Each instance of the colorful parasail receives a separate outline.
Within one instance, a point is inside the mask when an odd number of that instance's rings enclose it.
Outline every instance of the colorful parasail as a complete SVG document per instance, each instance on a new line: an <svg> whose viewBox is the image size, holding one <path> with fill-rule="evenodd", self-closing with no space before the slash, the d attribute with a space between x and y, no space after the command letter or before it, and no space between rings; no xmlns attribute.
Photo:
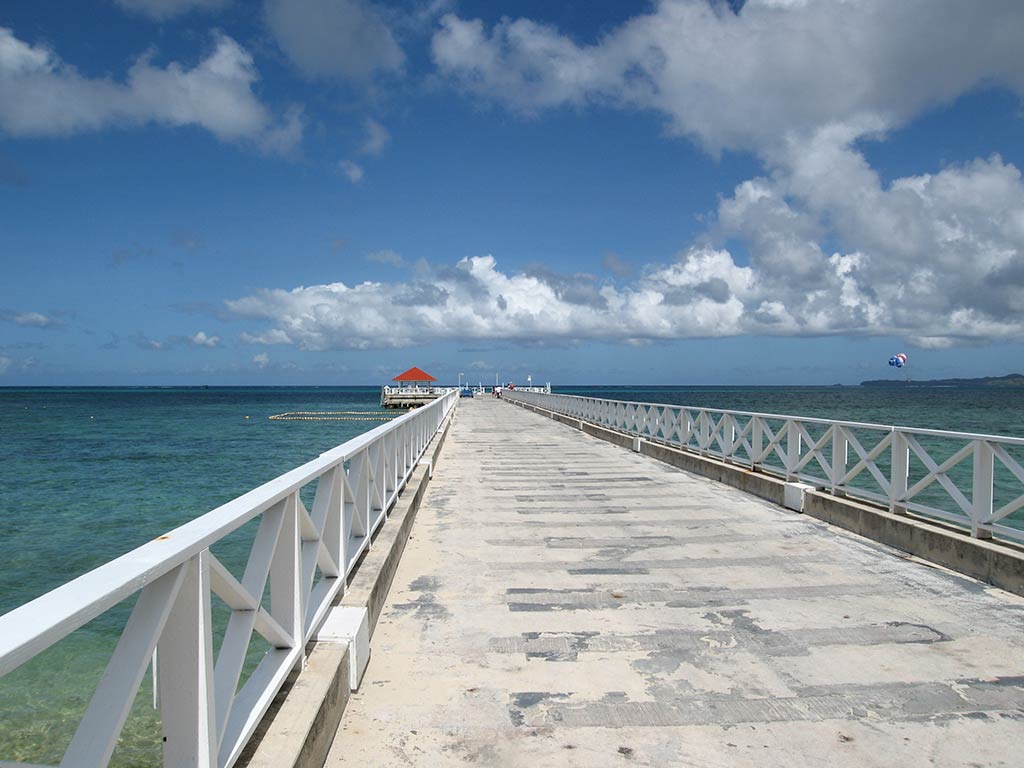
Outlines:
<svg viewBox="0 0 1024 768"><path fill-rule="evenodd" d="M889 365L897 368L901 368L907 365L908 359L907 355L903 353L898 353L889 358Z"/></svg>

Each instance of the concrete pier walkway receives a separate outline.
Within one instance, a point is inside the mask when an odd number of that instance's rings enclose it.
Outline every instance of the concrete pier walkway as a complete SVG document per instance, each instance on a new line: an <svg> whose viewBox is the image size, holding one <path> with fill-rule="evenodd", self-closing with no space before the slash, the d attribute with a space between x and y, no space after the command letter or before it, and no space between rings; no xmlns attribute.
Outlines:
<svg viewBox="0 0 1024 768"><path fill-rule="evenodd" d="M327 766L562 766L1020 766L1024 714L1024 599L906 558L882 546L607 443L506 403L477 399L462 401L373 639L371 662L359 691L352 695Z"/></svg>

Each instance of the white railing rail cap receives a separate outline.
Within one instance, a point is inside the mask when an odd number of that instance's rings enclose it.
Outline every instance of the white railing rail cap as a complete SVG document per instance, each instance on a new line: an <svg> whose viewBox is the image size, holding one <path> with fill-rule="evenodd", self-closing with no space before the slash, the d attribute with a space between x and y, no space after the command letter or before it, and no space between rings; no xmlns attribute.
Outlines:
<svg viewBox="0 0 1024 768"><path fill-rule="evenodd" d="M619 405L677 409L691 411L697 411L725 415L756 417L763 419L785 420L829 426L837 425L849 428L858 428L897 432L919 435L1003 443L1003 444L1024 445L1024 438L1001 435L962 432L925 428L851 421L768 413L721 409L687 405L616 400L561 393L549 393L553 397L565 397ZM517 390L513 390L509 393L513 398Z"/></svg>

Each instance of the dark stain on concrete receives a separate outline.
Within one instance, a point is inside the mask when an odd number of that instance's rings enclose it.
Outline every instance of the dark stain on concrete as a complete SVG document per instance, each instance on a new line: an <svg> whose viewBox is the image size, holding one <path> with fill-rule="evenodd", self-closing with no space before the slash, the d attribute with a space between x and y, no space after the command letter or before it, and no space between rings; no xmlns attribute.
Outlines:
<svg viewBox="0 0 1024 768"><path fill-rule="evenodd" d="M428 592L435 592L440 586L439 580L432 576L428 576L424 575L417 578L410 583L408 588L413 591Z"/></svg>
<svg viewBox="0 0 1024 768"><path fill-rule="evenodd" d="M689 599L668 601L665 605L669 608L686 608L713 607L733 605L742 605L748 602L742 598L738 598L729 599L725 597L708 597L706 598L695 598Z"/></svg>
<svg viewBox="0 0 1024 768"><path fill-rule="evenodd" d="M661 547L717 543L725 545L758 540L759 536L744 534L704 534L689 537L665 536L649 536L613 538L607 537L564 537L488 539L484 542L491 546L506 548L513 547L544 547L554 549L595 549L600 550L598 557L609 559L620 557L622 553Z"/></svg>
<svg viewBox="0 0 1024 768"><path fill-rule="evenodd" d="M631 559L625 563L620 559L600 559L589 556L586 561L554 560L536 561L512 560L489 564L490 570L524 572L538 569L555 570L578 569L584 567L595 568L632 567L650 570L666 570L670 571L691 570L702 571L712 568L730 569L745 568L769 570L775 568L786 570L797 561L801 563L800 570L805 571L802 563L817 563L826 561L828 557L818 554L803 555L787 555L783 562L776 556L663 558L659 559ZM653 525L647 522L636 522L602 521L577 524L577 527L599 527L604 524L617 527Z"/></svg>
<svg viewBox="0 0 1024 768"><path fill-rule="evenodd" d="M624 702L629 700L628 696L625 692L619 691L612 691L604 694L601 700L609 703Z"/></svg>
<svg viewBox="0 0 1024 768"><path fill-rule="evenodd" d="M938 642L948 642L953 639L944 633L932 627L922 624L916 624L908 622L895 621L885 623L885 627L915 629L920 630L921 634L910 639L903 640L902 642L910 644L928 644Z"/></svg>
<svg viewBox="0 0 1024 768"><path fill-rule="evenodd" d="M578 516L581 515L611 515L626 514L631 511L625 506L609 506L607 507L596 507L588 509L559 510L536 508L516 508L515 513L521 515L549 515L553 514Z"/></svg>
<svg viewBox="0 0 1024 768"><path fill-rule="evenodd" d="M552 501L576 501L581 498L592 501L612 501L611 497L603 493L586 493L582 494L563 494L559 495L555 494L540 496L536 496L518 495L514 496L517 503L532 503Z"/></svg>
<svg viewBox="0 0 1024 768"><path fill-rule="evenodd" d="M534 706L544 699L549 697L549 694L544 692L521 692L513 694L513 699L515 706L522 708L526 708Z"/></svg>
<svg viewBox="0 0 1024 768"><path fill-rule="evenodd" d="M1024 676L998 676L996 677L982 681L970 681L971 682L977 682L986 685L1001 687L1005 686L1007 687L1024 688ZM961 681L968 684L969 681Z"/></svg>
<svg viewBox="0 0 1024 768"><path fill-rule="evenodd" d="M415 614L417 618L421 618L425 620L434 619L446 619L450 617L450 613L444 605L437 601L436 596L431 593L424 593L411 602L393 604L393 609L402 612L411 612Z"/></svg>
<svg viewBox="0 0 1024 768"><path fill-rule="evenodd" d="M515 603L513 602L508 604L510 612L539 612L563 610L566 606L547 604L521 603Z"/></svg>
<svg viewBox="0 0 1024 768"><path fill-rule="evenodd" d="M1009 713L1020 717L1024 710L1024 682L1019 677L1002 680L965 679L950 683L939 682L809 686L788 697L746 697L738 693L677 696L669 700L640 702L579 701L567 707L555 702L530 719L535 726L555 722L567 727L671 727L713 724L723 726L745 723L812 722L840 719L867 720L940 722L946 718L980 719L980 712L990 719Z"/></svg>
<svg viewBox="0 0 1024 768"><path fill-rule="evenodd" d="M554 700L566 701L574 694L570 693L548 692L531 692L511 693L508 708L510 720L514 727L520 727L526 725L526 711L536 707L543 702ZM560 714L552 719L559 720Z"/></svg>
<svg viewBox="0 0 1024 768"><path fill-rule="evenodd" d="M632 661L629 666L646 675L649 683L655 683L659 676L674 673L685 662L692 661L697 654L693 652L670 650L648 652L646 657Z"/></svg>
<svg viewBox="0 0 1024 768"><path fill-rule="evenodd" d="M600 633L593 631L558 633L536 633L537 637L531 638L535 645L544 646L545 634L556 642L552 645L548 645L547 649L525 650L526 658L540 658L551 662L576 661L580 652L588 651L591 639L597 637Z"/></svg>

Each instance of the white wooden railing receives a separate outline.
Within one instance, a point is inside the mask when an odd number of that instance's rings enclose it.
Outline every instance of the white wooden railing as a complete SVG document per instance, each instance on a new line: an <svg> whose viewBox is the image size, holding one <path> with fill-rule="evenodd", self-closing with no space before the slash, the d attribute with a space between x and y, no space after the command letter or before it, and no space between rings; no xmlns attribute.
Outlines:
<svg viewBox="0 0 1024 768"><path fill-rule="evenodd" d="M551 394L551 384L548 383L543 385L535 385L521 386L517 385L513 388L504 387L503 392L519 392L545 394Z"/></svg>
<svg viewBox="0 0 1024 768"><path fill-rule="evenodd" d="M398 386L384 385L382 388L382 394L411 395L428 395L439 396L458 389L457 387L435 386L421 386L417 385L407 386Z"/></svg>
<svg viewBox="0 0 1024 768"><path fill-rule="evenodd" d="M655 442L665 444L796 481L806 482L839 495L849 495L881 504L898 513L915 512L969 528L974 537L989 538L995 534L1024 542L1024 523L1007 524L1007 518L1024 507L1024 439L1020 438L759 413L601 399L560 394L541 394L516 390L504 393L506 399L540 407Z"/></svg>
<svg viewBox="0 0 1024 768"><path fill-rule="evenodd" d="M5 675L117 604L137 594L136 601L110 660L63 757L61 766L100 766L108 763L143 678L152 660L163 735L163 765L232 766L289 673L303 663L306 643L313 637L353 568L448 414L459 400L454 389L440 399L366 433L160 537L0 617L0 676ZM210 552L210 547L248 522L259 518L258 528L240 581ZM213 654L211 594L232 610L216 659ZM236 691L254 631L271 645L243 686ZM304 505L299 492L316 483L311 511Z"/></svg>

